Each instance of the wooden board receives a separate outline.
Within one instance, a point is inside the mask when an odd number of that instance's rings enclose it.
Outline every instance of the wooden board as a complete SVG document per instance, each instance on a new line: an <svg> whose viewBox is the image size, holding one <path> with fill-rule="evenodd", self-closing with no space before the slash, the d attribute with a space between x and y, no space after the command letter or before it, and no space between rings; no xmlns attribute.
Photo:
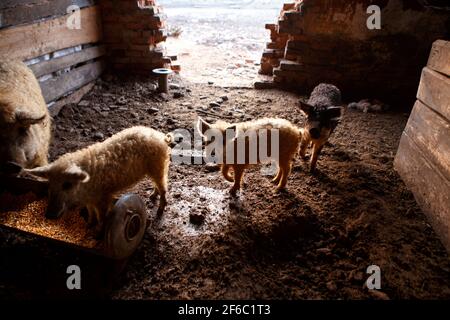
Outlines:
<svg viewBox="0 0 450 320"><path fill-rule="evenodd" d="M0 9L10 8L22 5L28 5L41 2L44 0L2 0L0 3Z"/></svg>
<svg viewBox="0 0 450 320"><path fill-rule="evenodd" d="M63 107L68 104L78 104L84 96L85 95L94 87L95 83L96 82L91 82L77 90L76 90L67 96L59 100L50 107L49 106L49 111L52 117L53 117L57 116Z"/></svg>
<svg viewBox="0 0 450 320"><path fill-rule="evenodd" d="M405 132L401 139L399 148L394 163L396 169L402 178L406 185L413 193L417 201L429 219L436 232L440 237L444 245L450 254L450 181L443 176L438 169L425 158L423 154L411 138Z"/></svg>
<svg viewBox="0 0 450 320"><path fill-rule="evenodd" d="M25 23L30 23L37 20L50 17L55 17L67 14L67 8L72 5L76 5L81 8L94 5L94 0L56 0L52 1L44 0L36 0L32 1L21 1L26 3L11 5L10 6L2 9L0 7L0 28L10 26L14 26Z"/></svg>
<svg viewBox="0 0 450 320"><path fill-rule="evenodd" d="M450 47L448 42L442 41L435 41L427 67L423 69L417 96L419 100L415 104L400 142L399 148L394 162L394 166L407 186L411 190L422 209L427 215L437 233L450 253L450 79L449 75L450 59Z"/></svg>
<svg viewBox="0 0 450 320"><path fill-rule="evenodd" d="M101 40L101 25L100 12L98 6L93 6L81 10L81 30L74 30L67 28L66 22L68 15L34 24L0 30L0 56L13 57L24 60L33 58L62 49L71 47L87 43L95 43Z"/></svg>
<svg viewBox="0 0 450 320"><path fill-rule="evenodd" d="M432 70L428 68L424 68L422 72L422 76L418 91L417 98L425 104L430 107L434 110L439 113L447 119L450 119L450 78Z"/></svg>
<svg viewBox="0 0 450 320"><path fill-rule="evenodd" d="M450 76L450 42L442 40L437 40L433 45L430 56L428 62L428 67L433 70L439 72L448 76Z"/></svg>
<svg viewBox="0 0 450 320"><path fill-rule="evenodd" d="M435 166L449 181L450 179L450 122L419 101L417 101L405 129L405 133L414 141L416 145L421 151L425 158Z"/></svg>
<svg viewBox="0 0 450 320"><path fill-rule="evenodd" d="M104 69L104 65L103 61L98 61L91 63L87 64L75 69L56 78L53 78L41 83L41 87L44 98L47 103L55 100L61 97L68 92L77 89L98 78Z"/></svg>
<svg viewBox="0 0 450 320"><path fill-rule="evenodd" d="M97 58L104 55L106 51L105 46L94 46L82 50L82 51L45 61L29 66L37 78L45 75L50 74L56 71L90 60Z"/></svg>

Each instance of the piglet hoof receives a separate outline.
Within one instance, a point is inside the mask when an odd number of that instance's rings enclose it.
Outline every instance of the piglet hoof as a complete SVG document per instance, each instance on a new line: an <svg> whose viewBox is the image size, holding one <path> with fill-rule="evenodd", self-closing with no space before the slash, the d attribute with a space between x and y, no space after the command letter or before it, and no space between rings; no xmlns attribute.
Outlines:
<svg viewBox="0 0 450 320"><path fill-rule="evenodd" d="M162 220L162 219L164 212L165 208L158 208L157 212L156 213L156 219L159 224Z"/></svg>
<svg viewBox="0 0 450 320"><path fill-rule="evenodd" d="M158 191L157 193L156 188L152 193L149 198L153 201L156 200L156 199L158 195Z"/></svg>
<svg viewBox="0 0 450 320"><path fill-rule="evenodd" d="M147 218L146 221L145 229L147 230L151 225L151 219Z"/></svg>
<svg viewBox="0 0 450 320"><path fill-rule="evenodd" d="M240 189L235 188L231 188L229 192L232 197L236 197L239 190Z"/></svg>
<svg viewBox="0 0 450 320"><path fill-rule="evenodd" d="M157 213L157 217L159 220L162 216L166 207L167 203L167 200L166 202L165 197L163 197L160 201L159 208L158 206Z"/></svg>
<svg viewBox="0 0 450 320"><path fill-rule="evenodd" d="M285 193L286 191L286 187L284 186L282 187L277 187L275 190L276 193Z"/></svg>

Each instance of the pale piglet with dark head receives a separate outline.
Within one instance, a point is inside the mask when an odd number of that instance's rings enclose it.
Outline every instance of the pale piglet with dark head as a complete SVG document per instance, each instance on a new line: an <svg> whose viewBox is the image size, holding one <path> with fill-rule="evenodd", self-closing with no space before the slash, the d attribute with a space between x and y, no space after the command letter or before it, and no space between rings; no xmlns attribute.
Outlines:
<svg viewBox="0 0 450 320"><path fill-rule="evenodd" d="M147 176L152 180L155 189L151 197L161 196L157 214L162 214L166 204L166 198L170 157L170 149L168 145L171 141L171 137L147 127L133 127L122 131L102 142L94 144L84 149L71 153L65 154L55 161L45 166L25 171L33 175L47 179L49 183L49 204L46 217L56 219L69 209L87 207L89 214L88 223L92 225L96 223L98 231L102 230L105 215L109 212L112 201L115 194L132 186Z"/></svg>
<svg viewBox="0 0 450 320"><path fill-rule="evenodd" d="M306 158L306 150L311 143L312 145L312 151L310 163L310 169L312 173L315 170L318 157L323 147L338 124L342 115L341 98L341 92L336 86L329 84L319 84L313 91L307 103L300 101L300 107L302 111L307 117L307 121L305 126L302 130L302 138L300 150L300 154L302 158Z"/></svg>
<svg viewBox="0 0 450 320"><path fill-rule="evenodd" d="M47 106L44 100L39 84L31 70L21 61L12 60L0 61L0 172L8 171L12 164L25 168L32 168L47 164L48 151L51 134L51 121Z"/></svg>

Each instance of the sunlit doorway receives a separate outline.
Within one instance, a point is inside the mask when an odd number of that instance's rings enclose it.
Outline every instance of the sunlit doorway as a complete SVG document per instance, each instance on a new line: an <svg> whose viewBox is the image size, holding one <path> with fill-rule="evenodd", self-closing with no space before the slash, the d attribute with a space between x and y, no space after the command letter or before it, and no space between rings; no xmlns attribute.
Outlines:
<svg viewBox="0 0 450 320"><path fill-rule="evenodd" d="M177 56L176 64L180 65L182 77L197 83L208 83L223 86L251 87L255 81L264 80L262 76L258 74L261 54L269 37L269 31L265 29L265 24L275 22L284 1L279 0L159 0L158 4L162 7L166 17L168 36L166 47L168 55Z"/></svg>

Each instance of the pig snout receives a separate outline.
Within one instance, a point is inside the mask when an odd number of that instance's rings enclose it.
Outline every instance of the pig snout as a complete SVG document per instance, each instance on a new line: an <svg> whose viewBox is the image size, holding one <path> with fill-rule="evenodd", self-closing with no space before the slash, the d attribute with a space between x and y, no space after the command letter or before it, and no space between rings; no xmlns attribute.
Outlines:
<svg viewBox="0 0 450 320"><path fill-rule="evenodd" d="M25 167L27 163L27 159L24 151L20 149L16 148L10 148L8 149L4 148L0 148L0 167L2 168L4 167L9 168L11 163L17 164L18 166Z"/></svg>
<svg viewBox="0 0 450 320"><path fill-rule="evenodd" d="M50 198L47 210L45 216L48 219L56 219L60 217L64 212L66 208L66 207L65 203L58 200L59 199L54 199Z"/></svg>
<svg viewBox="0 0 450 320"><path fill-rule="evenodd" d="M319 128L317 127L312 127L314 128L310 128L309 131L310 134L313 139L319 139L320 137L320 132L321 132Z"/></svg>

